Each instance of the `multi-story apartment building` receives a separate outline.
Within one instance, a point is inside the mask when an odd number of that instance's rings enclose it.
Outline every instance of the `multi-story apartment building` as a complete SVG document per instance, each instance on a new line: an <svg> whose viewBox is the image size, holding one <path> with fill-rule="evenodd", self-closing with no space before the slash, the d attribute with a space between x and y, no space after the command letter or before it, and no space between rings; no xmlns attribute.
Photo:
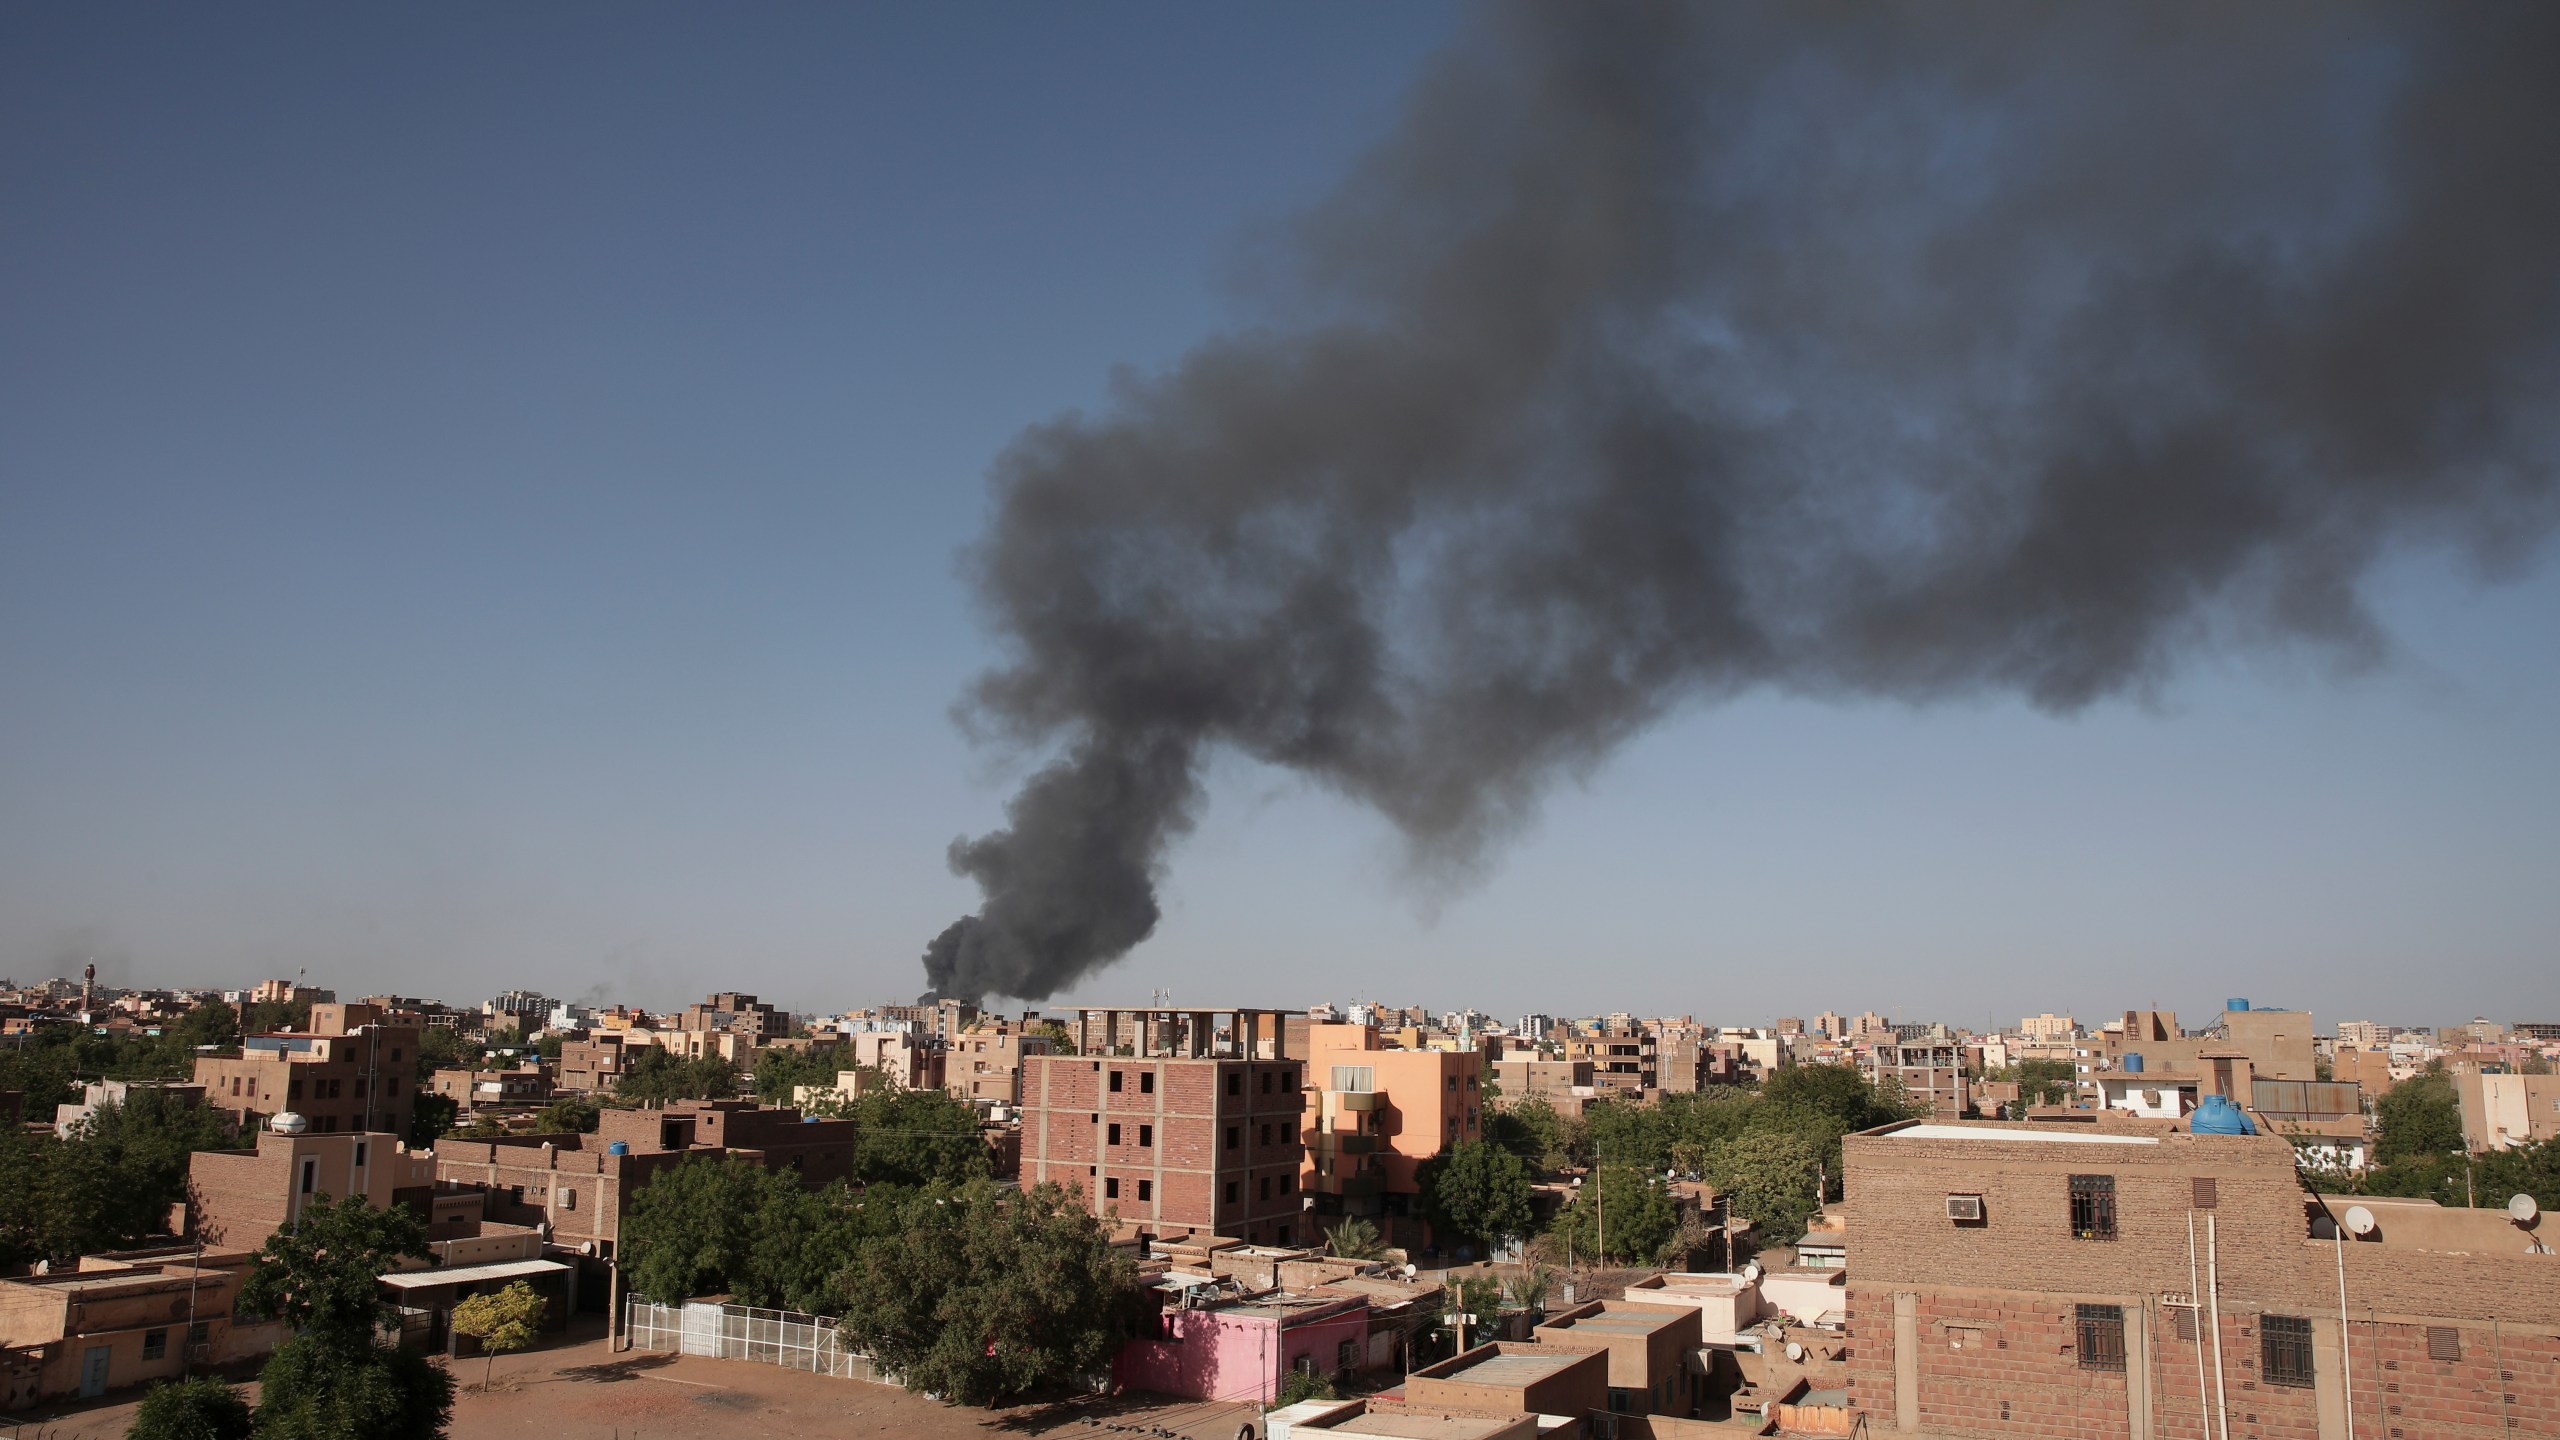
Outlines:
<svg viewBox="0 0 2560 1440"><path fill-rule="evenodd" d="M1963 1045L1951 1039L1909 1041L1877 1041L1866 1054L1863 1065L1870 1083L1897 1082L1911 1102L1927 1107L1931 1116L1950 1120L1962 1117L1972 1103L1963 1062Z"/></svg>
<svg viewBox="0 0 2560 1440"><path fill-rule="evenodd" d="M1083 1053L1076 1056L1031 1055L1025 1058L1022 1183L1053 1181L1082 1192L1093 1211L1159 1237L1213 1234L1284 1246L1308 1239L1300 1190L1304 1061L1287 1053L1285 1011L1087 1010L1068 1024Z"/></svg>
<svg viewBox="0 0 2560 1440"><path fill-rule="evenodd" d="M2283 1136L2194 1134L2168 1122L2081 1121L1904 1125L1850 1137L1843 1150L1854 1218L1847 1241L1848 1405L1868 1433L2026 1437L2266 1437L2477 1440L2560 1429L2560 1257L2503 1209L2443 1210L2428 1202L2309 1193Z"/></svg>
<svg viewBox="0 0 2560 1440"><path fill-rule="evenodd" d="M950 1042L943 1064L943 1087L955 1097L978 1105L1019 1106L1022 1090L1022 1063L1026 1056L1050 1053L1049 1037L1031 1032L1032 1018L1018 1020L982 1020Z"/></svg>
<svg viewBox="0 0 2560 1440"><path fill-rule="evenodd" d="M335 1001L335 991L303 985L294 980L270 979L260 981L250 992L249 998L252 1003L293 1005L307 1002L320 1003Z"/></svg>
<svg viewBox="0 0 2560 1440"><path fill-rule="evenodd" d="M1478 1052L1385 1047L1375 1027L1333 1024L1310 1026L1306 1070L1307 1107L1302 1135L1307 1161L1300 1180L1318 1228L1355 1215L1377 1220L1390 1243L1420 1243L1425 1232L1418 1219L1419 1165L1482 1134L1482 1060Z"/></svg>
<svg viewBox="0 0 2560 1440"><path fill-rule="evenodd" d="M1494 1061L1489 1072L1506 1105L1535 1099L1544 1101L1564 1115L1579 1114L1579 1104L1594 1097L1596 1090L1590 1061L1506 1059Z"/></svg>
<svg viewBox="0 0 2560 1440"><path fill-rule="evenodd" d="M582 1038L565 1041L561 1047L556 1074L556 1090L569 1094L594 1095L612 1091L640 1054L652 1047L649 1032L602 1028Z"/></svg>
<svg viewBox="0 0 2560 1440"><path fill-rule="evenodd" d="M1715 1031L1685 1016L1678 1019L1658 1019L1645 1022L1642 1028L1653 1042L1655 1079L1660 1089L1668 1093L1692 1093L1707 1086L1713 1068Z"/></svg>
<svg viewBox="0 0 2560 1440"><path fill-rule="evenodd" d="M2341 1021L2337 1028L2337 1039L2341 1044L2365 1047L2386 1047L2392 1038L2392 1027L2377 1022L2365 1021Z"/></svg>
<svg viewBox="0 0 2560 1440"><path fill-rule="evenodd" d="M454 1101L459 1110L518 1108L543 1104L551 1098L555 1087L548 1073L539 1064L528 1068L502 1069L453 1068L434 1070L429 1079L431 1092Z"/></svg>
<svg viewBox="0 0 2560 1440"><path fill-rule="evenodd" d="M879 1007L871 1014L887 1027L906 1026L913 1034L947 1043L980 1021L984 1012L976 1005L954 999L942 999L915 1005L888 1005Z"/></svg>
<svg viewBox="0 0 2560 1440"><path fill-rule="evenodd" d="M2077 1036L2079 1027L2074 1017L2046 1012L2036 1016L2022 1018L2019 1025L2019 1035L2030 1041L2049 1043L2067 1042Z"/></svg>
<svg viewBox="0 0 2560 1440"><path fill-rule="evenodd" d="M721 1034L739 1037L746 1051L789 1034L788 1019L773 1006L759 1001L755 995L729 992L712 993L705 1001L687 1007L677 1019L676 1030L693 1034Z"/></svg>
<svg viewBox="0 0 2560 1440"><path fill-rule="evenodd" d="M1639 1029L1602 1029L1594 1031L1571 1030L1562 1041L1562 1059L1590 1063L1593 1084L1603 1091L1630 1099L1659 1088L1653 1039Z"/></svg>
<svg viewBox="0 0 2560 1440"><path fill-rule="evenodd" d="M196 1062L194 1081L205 1088L206 1102L246 1128L287 1110L305 1116L313 1133L379 1131L405 1136L411 1119L419 1031L415 1027L374 1023L381 1013L368 1005L324 1002L312 1006L312 1032L245 1036L238 1057L202 1056Z"/></svg>
<svg viewBox="0 0 2560 1440"><path fill-rule="evenodd" d="M947 1075L947 1057L941 1042L927 1036L898 1031L861 1032L850 1037L846 1062L856 1071L873 1070L882 1074L893 1088L913 1090L944 1088Z"/></svg>
<svg viewBox="0 0 2560 1440"><path fill-rule="evenodd" d="M286 1133L271 1129L259 1132L255 1149L248 1152L199 1151L190 1156L186 1233L222 1249L254 1250L277 1230L292 1225L304 1208L318 1198L360 1196L380 1209L404 1200L421 1202L437 1178L434 1153L408 1150L398 1135L380 1132ZM428 1207L418 1204L422 1220Z"/></svg>

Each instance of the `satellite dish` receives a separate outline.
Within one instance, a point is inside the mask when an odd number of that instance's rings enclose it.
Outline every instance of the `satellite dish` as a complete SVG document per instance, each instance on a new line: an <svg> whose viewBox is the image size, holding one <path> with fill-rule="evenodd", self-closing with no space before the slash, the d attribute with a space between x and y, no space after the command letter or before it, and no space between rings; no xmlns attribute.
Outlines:
<svg viewBox="0 0 2560 1440"><path fill-rule="evenodd" d="M1801 1362L1806 1354L1803 1346L1799 1341L1789 1340L1785 1346L1785 1354L1790 1361Z"/></svg>
<svg viewBox="0 0 2560 1440"><path fill-rule="evenodd" d="M2512 1196L2506 1207L2511 1219L2519 1225L2531 1225L2539 1215L2538 1203L2531 1194L2519 1193Z"/></svg>
<svg viewBox="0 0 2560 1440"><path fill-rule="evenodd" d="M2372 1234L2377 1227L2376 1218L2367 1207L2357 1205L2348 1207L2343 1218L2344 1225L2348 1231L2360 1236Z"/></svg>
<svg viewBox="0 0 2560 1440"><path fill-rule="evenodd" d="M276 1133L288 1135L300 1135L308 1130L309 1123L306 1117L296 1112L287 1111L276 1114L269 1122L269 1129Z"/></svg>
<svg viewBox="0 0 2560 1440"><path fill-rule="evenodd" d="M1757 1282L1763 1274L1760 1264L1756 1260L1747 1262L1741 1271L1743 1279L1747 1282Z"/></svg>
<svg viewBox="0 0 2560 1440"><path fill-rule="evenodd" d="M1418 1274L1418 1268L1415 1264L1408 1262L1402 1268L1402 1273L1405 1278L1412 1279Z"/></svg>

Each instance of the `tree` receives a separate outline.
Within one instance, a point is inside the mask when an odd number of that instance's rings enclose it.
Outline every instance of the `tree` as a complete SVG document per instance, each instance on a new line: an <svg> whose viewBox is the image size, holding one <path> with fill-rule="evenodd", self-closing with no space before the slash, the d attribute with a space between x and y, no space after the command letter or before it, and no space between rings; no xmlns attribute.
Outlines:
<svg viewBox="0 0 2560 1440"><path fill-rule="evenodd" d="M1566 1121L1544 1097L1533 1097L1484 1113L1483 1140L1517 1155L1540 1173L1551 1173L1571 1163L1576 1138Z"/></svg>
<svg viewBox="0 0 2560 1440"><path fill-rule="evenodd" d="M1491 1247L1528 1232L1534 1224L1531 1173L1519 1156L1481 1141L1465 1141L1444 1154L1422 1162L1416 1173L1423 1216L1441 1243L1475 1242Z"/></svg>
<svg viewBox="0 0 2560 1440"><path fill-rule="evenodd" d="M496 1356L529 1347L536 1341L548 1303L525 1282L515 1281L498 1291L474 1295L456 1304L451 1313L450 1324L454 1332L476 1339L488 1358L484 1370L483 1392L489 1390Z"/></svg>
<svg viewBox="0 0 2560 1440"><path fill-rule="evenodd" d="M1754 1221L1758 1235L1768 1241L1790 1241L1801 1235L1818 1208L1816 1189L1821 1157L1818 1148L1802 1134L1778 1130L1752 1130L1720 1143L1710 1151L1705 1176L1728 1199L1731 1214Z"/></svg>
<svg viewBox="0 0 2560 1440"><path fill-rule="evenodd" d="M1542 1311L1554 1278L1554 1272L1545 1266L1533 1266L1509 1281L1507 1286L1512 1303L1519 1308L1531 1311Z"/></svg>
<svg viewBox="0 0 2560 1440"><path fill-rule="evenodd" d="M599 1129L601 1106L593 1100L580 1097L567 1097L553 1101L537 1113L536 1130L541 1133L563 1134L568 1133L594 1133Z"/></svg>
<svg viewBox="0 0 2560 1440"><path fill-rule="evenodd" d="M1375 1260L1383 1254L1382 1238L1376 1225L1362 1217L1352 1216L1325 1232L1331 1253L1338 1258L1357 1260Z"/></svg>
<svg viewBox="0 0 2560 1440"><path fill-rule="evenodd" d="M834 1050L823 1052L801 1049L767 1048L757 1052L753 1080L754 1091L758 1099L768 1104L789 1104L798 1086L825 1087L834 1085L837 1073Z"/></svg>
<svg viewBox="0 0 2560 1440"><path fill-rule="evenodd" d="M237 1009L226 1002L210 1001L197 1004L175 1024L174 1033L179 1043L191 1050L203 1047L224 1048L237 1045L239 1038Z"/></svg>
<svg viewBox="0 0 2560 1440"><path fill-rule="evenodd" d="M412 1148L431 1148L438 1139L453 1130L458 1113L458 1102L452 1097L421 1089L414 1094L408 1142Z"/></svg>
<svg viewBox="0 0 2560 1440"><path fill-rule="evenodd" d="M2385 1091L2376 1103L2378 1131L2373 1155L2377 1165L2387 1166L2416 1157L2462 1153L2465 1147L2457 1092L2451 1078L2432 1070L2402 1082Z"/></svg>
<svg viewBox="0 0 2560 1440"><path fill-rule="evenodd" d="M689 1156L675 1167L660 1172L634 1194L620 1231L624 1269L634 1292L662 1304L677 1304L693 1296L737 1290L737 1281L747 1275L771 1173L749 1161L734 1157Z"/></svg>
<svg viewBox="0 0 2560 1440"><path fill-rule="evenodd" d="M1027 1035L1046 1039L1049 1044L1049 1053L1054 1055L1073 1056L1079 1053L1073 1034L1063 1023L1053 1019L1046 1019L1033 1026L1027 1031Z"/></svg>
<svg viewBox="0 0 2560 1440"><path fill-rule="evenodd" d="M662 1048L651 1047L633 1059L615 1087L616 1099L627 1104L662 1105L672 1100L723 1098L735 1095L737 1087L736 1071L726 1060L708 1055L687 1061Z"/></svg>
<svg viewBox="0 0 2560 1440"><path fill-rule="evenodd" d="M210 1376L161 1383L146 1394L126 1435L126 1440L246 1440L252 1430L252 1412L238 1388Z"/></svg>
<svg viewBox="0 0 2560 1440"><path fill-rule="evenodd" d="M935 1183L959 1184L992 1173L991 1150L981 1135L975 1109L939 1090L910 1090L884 1086L862 1094L845 1111L858 1125L855 1138L855 1176L864 1183L915 1187Z"/></svg>
<svg viewBox="0 0 2560 1440"><path fill-rule="evenodd" d="M375 1332L388 1313L379 1296L378 1277L402 1259L429 1258L423 1225L405 1208L375 1209L359 1195L335 1201L323 1194L309 1202L292 1226L272 1234L262 1247L236 1302L242 1311L282 1319L297 1333L274 1353L261 1373L255 1428L259 1440L429 1440L441 1436L451 1407L451 1376L422 1358L379 1344Z"/></svg>
<svg viewBox="0 0 2560 1440"><path fill-rule="evenodd" d="M1318 1371L1292 1369L1282 1379L1269 1409L1279 1409L1308 1400L1330 1400L1338 1397L1336 1388L1330 1376Z"/></svg>
<svg viewBox="0 0 2560 1440"><path fill-rule="evenodd" d="M2060 1059L2026 1059L2016 1067L2021 1097L2024 1103L2054 1105L2067 1103L2077 1089L2076 1073L2071 1061Z"/></svg>
<svg viewBox="0 0 2560 1440"><path fill-rule="evenodd" d="M844 1339L910 1388L969 1405L987 1405L1102 1369L1131 1330L1135 1267L1079 1199L1046 1181L1026 1192L981 1179L957 1186L937 1184L906 1199L894 1235L865 1247L844 1278L848 1309L838 1328Z"/></svg>
<svg viewBox="0 0 2560 1440"><path fill-rule="evenodd" d="M1676 1211L1657 1174L1614 1165L1601 1168L1585 1180L1572 1203L1561 1211L1554 1227L1569 1236L1575 1256L1584 1263L1608 1264L1611 1259L1651 1259L1671 1238L1675 1228Z"/></svg>

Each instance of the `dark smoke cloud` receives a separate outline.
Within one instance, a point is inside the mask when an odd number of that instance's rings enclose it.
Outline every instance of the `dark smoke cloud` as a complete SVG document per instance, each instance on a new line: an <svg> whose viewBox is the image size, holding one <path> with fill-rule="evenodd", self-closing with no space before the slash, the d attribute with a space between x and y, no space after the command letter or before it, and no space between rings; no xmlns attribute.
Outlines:
<svg viewBox="0 0 2560 1440"><path fill-rule="evenodd" d="M1209 341L1165 376L1122 382L1110 410L1028 430L996 468L999 511L971 566L1012 660L975 687L965 711L999 740L1065 748L1012 802L1007 827L951 851L987 898L926 951L930 983L945 993L1046 998L1147 937L1165 848L1192 823L1203 755L1224 746L1308 776L1389 816L1424 867L1468 867L1529 815L1550 779L1591 765L1675 705L1762 686L1846 699L2016 692L2057 711L2149 687L2198 646L2304 642L2356 664L2385 644L2358 591L2377 559L2411 545L2452 545L2493 567L2527 561L2554 524L2555 397L2560 397L2560 6L1527 6L1492 10L1421 82L1399 127L1324 204L1273 245L1261 327Z"/></svg>

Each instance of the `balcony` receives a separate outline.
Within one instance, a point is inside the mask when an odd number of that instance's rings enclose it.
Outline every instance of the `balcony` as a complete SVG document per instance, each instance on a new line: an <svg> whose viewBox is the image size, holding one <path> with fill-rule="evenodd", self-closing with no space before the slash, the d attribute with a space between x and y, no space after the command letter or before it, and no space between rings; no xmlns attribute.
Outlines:
<svg viewBox="0 0 2560 1440"><path fill-rule="evenodd" d="M1306 1178L1302 1188L1311 1192L1349 1199L1373 1198L1383 1192L1383 1177L1372 1173L1318 1175Z"/></svg>
<svg viewBox="0 0 2560 1440"><path fill-rule="evenodd" d="M1373 1112L1383 1107L1386 1093L1375 1091L1335 1092L1334 1098L1340 1110L1358 1113Z"/></svg>

